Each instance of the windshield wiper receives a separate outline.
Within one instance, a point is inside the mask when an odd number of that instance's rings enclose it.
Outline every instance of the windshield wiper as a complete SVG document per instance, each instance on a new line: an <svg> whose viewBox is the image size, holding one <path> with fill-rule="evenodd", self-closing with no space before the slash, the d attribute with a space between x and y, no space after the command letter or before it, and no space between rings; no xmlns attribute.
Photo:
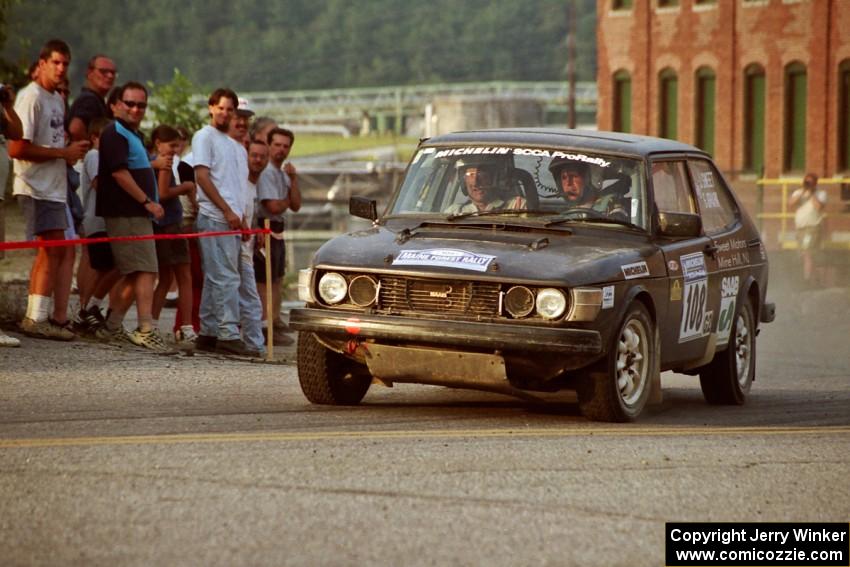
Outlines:
<svg viewBox="0 0 850 567"><path fill-rule="evenodd" d="M550 221L545 224L545 227L574 222L584 222L610 224L622 225L630 228L642 231L645 229L627 220L621 219L615 217L601 216L587 216L585 217L568 217Z"/></svg>
<svg viewBox="0 0 850 567"><path fill-rule="evenodd" d="M479 217L484 216L496 216L522 214L550 215L552 211L544 211L528 209L503 209L501 210L494 210L476 211L465 213L458 213L447 216L445 220L452 221L463 218Z"/></svg>

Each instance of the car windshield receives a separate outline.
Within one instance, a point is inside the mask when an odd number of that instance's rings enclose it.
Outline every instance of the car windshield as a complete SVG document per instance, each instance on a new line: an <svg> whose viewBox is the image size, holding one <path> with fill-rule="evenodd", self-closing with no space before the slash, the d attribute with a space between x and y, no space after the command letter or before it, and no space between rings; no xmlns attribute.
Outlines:
<svg viewBox="0 0 850 567"><path fill-rule="evenodd" d="M647 217L643 167L641 160L572 149L567 150L537 147L481 146L421 147L412 160L404 182L389 211L392 216L434 214L451 221L478 216L504 216L539 219L549 222L603 222L611 226L635 226L646 229Z"/></svg>

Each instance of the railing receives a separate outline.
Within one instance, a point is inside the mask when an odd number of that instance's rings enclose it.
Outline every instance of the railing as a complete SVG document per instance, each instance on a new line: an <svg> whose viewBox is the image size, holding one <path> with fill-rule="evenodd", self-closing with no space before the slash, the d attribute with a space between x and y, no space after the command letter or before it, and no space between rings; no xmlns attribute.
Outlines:
<svg viewBox="0 0 850 567"><path fill-rule="evenodd" d="M779 226L777 238L779 246L784 249L797 249L797 243L794 238L795 232L793 223L794 211L789 209L789 198L792 190L802 186L803 177L784 177L772 179L768 178L756 180L757 192L757 222L760 230L764 230L764 221L779 221ZM827 208L825 212L825 219L838 219L837 227L830 227L822 245L827 248L850 248L850 211L847 192L850 187L850 177L833 177L818 179L818 188L827 190ZM776 187L781 191L778 211L765 211L765 187Z"/></svg>

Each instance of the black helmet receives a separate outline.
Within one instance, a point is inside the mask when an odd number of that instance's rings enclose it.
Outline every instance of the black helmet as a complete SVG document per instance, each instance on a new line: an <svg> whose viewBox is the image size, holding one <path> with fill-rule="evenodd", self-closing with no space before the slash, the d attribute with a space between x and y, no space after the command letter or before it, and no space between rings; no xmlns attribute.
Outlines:
<svg viewBox="0 0 850 567"><path fill-rule="evenodd" d="M560 186L560 175L563 168L570 166L570 168L579 172L583 178L586 187L590 185L590 164L583 162L574 160L559 156L551 160L548 168L557 184Z"/></svg>
<svg viewBox="0 0 850 567"><path fill-rule="evenodd" d="M461 181L461 190L464 195L467 195L466 183L462 180L467 168L474 168L486 170L490 175L490 191L494 190L498 185L498 181L500 170L504 168L505 163L504 159L500 159L491 155L464 155L455 161L455 168Z"/></svg>

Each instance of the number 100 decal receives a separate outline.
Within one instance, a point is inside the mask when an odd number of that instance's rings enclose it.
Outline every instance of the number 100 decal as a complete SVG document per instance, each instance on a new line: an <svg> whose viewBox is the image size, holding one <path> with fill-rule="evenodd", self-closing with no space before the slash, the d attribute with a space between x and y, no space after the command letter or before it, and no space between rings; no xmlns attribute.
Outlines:
<svg viewBox="0 0 850 567"><path fill-rule="evenodd" d="M695 253L681 256L680 261L685 281L682 305L682 312L679 339L679 343L684 342L705 336L707 327L711 324L711 313L706 313L708 290L708 280L704 256L702 252Z"/></svg>

